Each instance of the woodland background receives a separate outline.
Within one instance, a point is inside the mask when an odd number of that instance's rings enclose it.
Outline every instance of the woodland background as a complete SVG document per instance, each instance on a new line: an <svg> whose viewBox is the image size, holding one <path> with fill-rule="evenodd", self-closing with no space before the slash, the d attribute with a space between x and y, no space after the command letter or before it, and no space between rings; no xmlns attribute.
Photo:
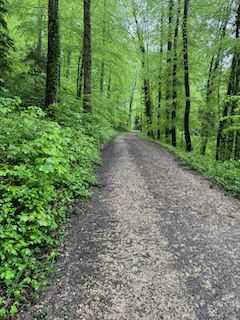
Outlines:
<svg viewBox="0 0 240 320"><path fill-rule="evenodd" d="M135 129L141 137L157 140L180 157L183 164L196 169L215 183L219 183L236 195L240 195L240 129L239 92L240 44L239 40L240 24L240 3L236 0L163 0L158 2L149 0L134 1L92 0L77 1L39 0L0 0L0 146L1 150L0 159L0 285L0 318L15 314L19 308L28 303L25 295L27 289L32 298L37 297L37 292L47 284L46 273L52 272L57 250L49 250L64 239L64 223L70 213L79 213L81 204L91 196L90 186L98 184L93 174L93 168L101 163L99 150L110 138L118 133ZM44 264L37 258L45 252Z"/></svg>

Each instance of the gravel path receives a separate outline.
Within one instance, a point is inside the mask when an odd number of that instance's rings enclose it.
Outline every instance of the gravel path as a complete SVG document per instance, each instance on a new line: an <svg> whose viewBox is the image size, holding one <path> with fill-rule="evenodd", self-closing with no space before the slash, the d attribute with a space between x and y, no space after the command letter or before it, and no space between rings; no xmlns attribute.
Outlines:
<svg viewBox="0 0 240 320"><path fill-rule="evenodd" d="M18 315L18 319L32 320L40 317L37 312L45 307L49 308L48 316L49 320L102 319L130 320L141 319L152 320L169 319L202 320L215 319L240 320L240 202L217 188L209 189L210 182L203 179L193 171L184 170L167 150L157 144L138 138L135 133L117 136L103 152L103 166L99 171L102 187L95 189L93 199L85 213L72 219L72 224L68 226L69 237L62 245L57 265L59 272L58 276L37 302L29 311Z"/></svg>

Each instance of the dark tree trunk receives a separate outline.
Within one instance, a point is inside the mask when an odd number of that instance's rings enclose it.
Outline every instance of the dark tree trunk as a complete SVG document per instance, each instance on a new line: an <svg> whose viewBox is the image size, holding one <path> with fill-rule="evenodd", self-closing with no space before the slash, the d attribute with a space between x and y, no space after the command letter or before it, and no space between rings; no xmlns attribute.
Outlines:
<svg viewBox="0 0 240 320"><path fill-rule="evenodd" d="M145 109L145 113L147 117L147 124L150 125L152 124L151 115L151 108L150 89L149 78L145 76L144 78L143 85L143 92ZM140 51L142 52L142 69L145 69L146 67L147 54L146 51L145 46L141 33L137 18L135 11L134 9L133 12L137 28L137 35L138 35ZM150 136L153 136L153 132L152 130L148 130L147 134Z"/></svg>
<svg viewBox="0 0 240 320"><path fill-rule="evenodd" d="M184 69L185 77L184 81L185 85L186 105L185 110L184 127L186 146L186 151L188 152L192 150L190 133L189 129L189 125L190 105L190 92L189 77L188 56L188 43L187 28L188 8L189 4L189 0L185 0L184 5L183 29L183 43L184 63Z"/></svg>
<svg viewBox="0 0 240 320"><path fill-rule="evenodd" d="M235 159L238 160L240 159L240 134L239 130L236 134L235 149L235 153L234 151L235 155Z"/></svg>
<svg viewBox="0 0 240 320"><path fill-rule="evenodd" d="M91 46L91 12L90 8L91 4L91 0L84 0L84 56L83 60L84 72L84 96L83 107L85 112L91 113L91 89L92 91L91 82L91 71L92 67Z"/></svg>
<svg viewBox="0 0 240 320"><path fill-rule="evenodd" d="M168 39L168 43L167 56L168 54L167 63L168 73L167 77L166 86L166 103L167 107L166 112L166 122L165 133L166 141L169 142L169 137L171 133L169 119L170 121L170 110L169 112L170 103L169 101L171 97L170 96L171 80L170 82L171 76L171 64L172 58L171 60L172 42L172 18L173 4L173 0L169 0L169 9L168 28L169 32Z"/></svg>
<svg viewBox="0 0 240 320"><path fill-rule="evenodd" d="M230 159L233 149L234 135L232 131L227 134L223 132L225 128L227 128L230 123L231 125L231 121L224 120L220 122L217 140L216 160L220 160L224 161ZM233 57L230 76L228 85L227 96L233 96L238 95L240 91L239 88L240 56L240 53L236 52ZM233 101L226 102L223 112L223 117L230 115L230 116L234 115L234 110L236 106L235 101L231 100ZM240 4L238 7L236 19L236 40L239 36L240 28ZM237 132L237 138L235 152L236 156L236 149L239 145L238 136Z"/></svg>
<svg viewBox="0 0 240 320"><path fill-rule="evenodd" d="M104 73L105 65L104 56L102 59L101 67L100 84L100 92L103 93L104 89ZM102 38L103 48L105 48L105 39L106 29L105 25L106 23L104 19L103 20L103 25L102 34ZM105 10L106 4L106 0L104 2L104 13L103 13L105 17Z"/></svg>
<svg viewBox="0 0 240 320"><path fill-rule="evenodd" d="M59 21L58 6L58 0L49 0L48 11L48 45L47 68L47 75L46 88L45 111L51 116L53 116L53 110L50 112L48 109L49 105L57 102L58 91L59 85L59 73L60 43Z"/></svg>
<svg viewBox="0 0 240 320"><path fill-rule="evenodd" d="M225 119L222 121L220 121L219 129L218 134L217 141L217 145L216 160L220 160L224 161L228 159L230 155L228 154L227 153L227 134L222 132L226 129L228 125L229 121ZM234 94L234 87L236 68L236 56L234 55L233 57L231 69L230 77L228 85L227 95L230 96ZM224 108L222 117L227 117L230 109L234 109L231 107L233 102L226 102Z"/></svg>
<svg viewBox="0 0 240 320"><path fill-rule="evenodd" d="M177 49L178 31L179 27L180 7L180 0L178 0L178 9L177 18L174 36L174 54L173 73L173 100L172 119L172 127L171 131L172 135L172 144L175 148L177 144L176 137L176 120L177 100Z"/></svg>
<svg viewBox="0 0 240 320"><path fill-rule="evenodd" d="M202 127L202 137L201 154L204 155L205 155L209 131L209 125L208 121L210 120L210 116L209 111L211 110L207 110L206 112L204 111ZM212 92L212 87L211 89L212 81L212 72L214 60L214 56L213 54L211 61L209 70L209 74L207 84L207 99L206 97L207 109L211 108L210 107L210 96Z"/></svg>
<svg viewBox="0 0 240 320"><path fill-rule="evenodd" d="M128 124L129 126L129 122L131 126L131 121L132 105L133 101L136 88L137 82L137 74L135 77L133 89L130 100L129 110L129 114Z"/></svg>
<svg viewBox="0 0 240 320"><path fill-rule="evenodd" d="M101 69L100 84L100 90L102 94L104 90L104 69L105 63L104 65L104 61L103 59L101 65Z"/></svg>
<svg viewBox="0 0 240 320"><path fill-rule="evenodd" d="M108 88L108 98L110 98L111 86L111 62L110 65L109 73Z"/></svg>
<svg viewBox="0 0 240 320"><path fill-rule="evenodd" d="M163 12L161 15L161 32L160 49L160 63L159 76L159 80L158 97L158 129L157 136L160 141L161 136L160 123L161 110L162 92L162 61L163 45Z"/></svg>
<svg viewBox="0 0 240 320"><path fill-rule="evenodd" d="M214 54L212 57L210 65L208 79L207 84L206 105L206 111L204 110L203 109L202 134L201 155L205 155L208 140L209 136L210 127L213 122L214 118L214 114L211 106L213 98L212 97L214 82L214 81L216 77L216 72L220 64L221 57L222 51L221 53L220 48L217 53L216 60ZM222 40L225 36L226 32L226 28L228 20L224 21L220 29L221 35ZM215 60L215 66L214 63L214 58Z"/></svg>

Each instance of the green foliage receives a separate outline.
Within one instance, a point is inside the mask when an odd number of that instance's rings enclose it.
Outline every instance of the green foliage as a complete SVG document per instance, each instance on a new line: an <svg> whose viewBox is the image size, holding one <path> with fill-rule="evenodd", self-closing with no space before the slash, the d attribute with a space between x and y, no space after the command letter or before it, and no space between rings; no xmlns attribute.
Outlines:
<svg viewBox="0 0 240 320"><path fill-rule="evenodd" d="M4 0L0 0L0 77L1 77L6 74L6 72L11 70L11 63L9 55L9 49L14 47L13 46L13 40L9 37L8 33L8 29L6 19L7 12L6 5L6 1Z"/></svg>
<svg viewBox="0 0 240 320"><path fill-rule="evenodd" d="M72 107L68 105L53 106L56 111L56 117L59 123L45 119L45 115L41 108L32 106L24 109L20 106L21 100L17 98L0 98L0 124L1 128L0 143L1 152L0 161L0 284L7 287L6 296L15 296L15 301L19 300L19 291L29 285L36 291L47 283L44 278L42 268L36 260L35 254L41 251L41 247L51 247L58 244L64 233L61 223L65 218L64 206L71 203L74 199L90 197L89 186L97 183L92 171L94 166L101 163L98 149L99 145L105 143L110 134L101 126L100 121L96 116L86 115L76 111L76 106ZM54 250L48 258L50 264L57 254ZM15 314L15 305L11 310L11 314ZM5 303L2 299L0 306Z"/></svg>

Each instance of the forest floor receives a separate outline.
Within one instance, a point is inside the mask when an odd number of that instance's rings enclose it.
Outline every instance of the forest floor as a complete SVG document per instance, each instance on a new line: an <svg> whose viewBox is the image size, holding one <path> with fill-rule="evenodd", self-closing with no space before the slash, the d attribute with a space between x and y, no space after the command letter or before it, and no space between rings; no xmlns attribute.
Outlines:
<svg viewBox="0 0 240 320"><path fill-rule="evenodd" d="M17 315L16 319L31 320L35 319L64 320L86 319L131 320L139 319L154 320L169 319L202 320L217 319L240 320L240 201L228 195L218 187L210 188L211 183L203 178L194 171L185 170L170 152L158 144L137 137L135 133L120 135L114 138L103 152L103 166L97 171L102 188L95 188L93 198L86 211L82 215L74 217L67 229L69 235L60 248L61 255L57 260L58 274L52 283L28 311L23 311ZM49 308L46 318L40 310L48 310L44 308Z"/></svg>

